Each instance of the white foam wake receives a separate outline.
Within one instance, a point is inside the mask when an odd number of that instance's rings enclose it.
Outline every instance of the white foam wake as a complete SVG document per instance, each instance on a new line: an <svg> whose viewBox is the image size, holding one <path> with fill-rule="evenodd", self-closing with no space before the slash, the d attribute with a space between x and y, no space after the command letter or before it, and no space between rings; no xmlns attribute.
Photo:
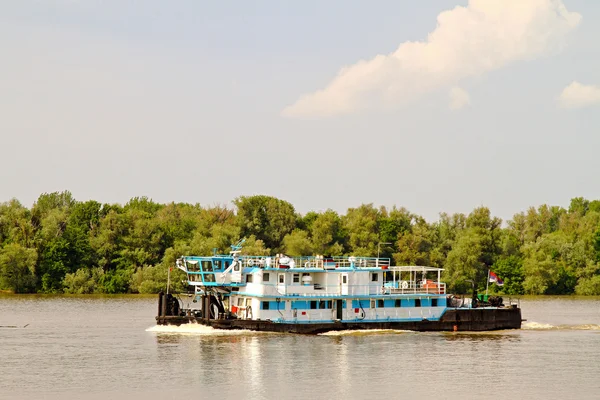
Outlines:
<svg viewBox="0 0 600 400"><path fill-rule="evenodd" d="M556 329L556 326L549 324L539 323L531 321L526 321L528 322L523 323L521 329L528 330L547 330Z"/></svg>
<svg viewBox="0 0 600 400"><path fill-rule="evenodd" d="M171 325L156 325L147 329L146 332L152 332L162 334L196 335L201 336L231 336L248 335L267 334L270 332L261 332L246 330L231 330L217 329L200 324L188 323L190 324L183 324L179 326Z"/></svg>
<svg viewBox="0 0 600 400"><path fill-rule="evenodd" d="M591 324L569 325L555 325L533 322L535 321L529 321L522 324L522 329L527 330L600 330L600 324Z"/></svg>

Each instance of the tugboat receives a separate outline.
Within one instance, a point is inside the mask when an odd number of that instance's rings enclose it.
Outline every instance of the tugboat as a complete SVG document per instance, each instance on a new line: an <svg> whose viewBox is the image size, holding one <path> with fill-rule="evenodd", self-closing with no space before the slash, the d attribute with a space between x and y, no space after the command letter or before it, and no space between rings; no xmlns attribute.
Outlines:
<svg viewBox="0 0 600 400"><path fill-rule="evenodd" d="M178 298L167 292L159 294L157 324L162 325L201 324L218 329L236 329L307 334L316 334L330 331L376 329L392 329L422 331L483 331L509 329L519 329L521 325L521 309L517 303L504 304L503 298L495 296L485 297L474 294L472 298L448 295L445 284L440 279L443 269L423 266L392 266L389 258L359 257L327 257L318 255L310 257L291 257L281 254L274 256L255 256L241 255L243 240L233 246L229 255L197 256L183 256L177 260L176 266L187 274L188 294Z"/></svg>

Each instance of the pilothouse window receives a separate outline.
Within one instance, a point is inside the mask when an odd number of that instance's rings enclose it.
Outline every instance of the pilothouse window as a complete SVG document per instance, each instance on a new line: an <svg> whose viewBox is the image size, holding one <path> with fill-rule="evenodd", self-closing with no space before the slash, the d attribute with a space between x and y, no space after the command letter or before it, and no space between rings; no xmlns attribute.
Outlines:
<svg viewBox="0 0 600 400"><path fill-rule="evenodd" d="M263 273L263 282L269 282L270 276L270 274L268 273Z"/></svg>
<svg viewBox="0 0 600 400"><path fill-rule="evenodd" d="M193 272L199 272L199 262L197 261L187 261L187 265L188 271Z"/></svg>

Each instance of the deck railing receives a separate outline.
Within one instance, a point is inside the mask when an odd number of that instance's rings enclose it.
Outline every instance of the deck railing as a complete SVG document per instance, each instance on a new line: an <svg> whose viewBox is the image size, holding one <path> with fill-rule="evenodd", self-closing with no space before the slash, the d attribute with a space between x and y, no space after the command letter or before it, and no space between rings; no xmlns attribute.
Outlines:
<svg viewBox="0 0 600 400"><path fill-rule="evenodd" d="M288 268L325 269L348 268L378 268L387 269L391 264L391 258L373 257L356 257L352 256L348 257L328 257L318 256L306 257L268 256L263 257L249 256L240 256L243 267L250 267L257 266L271 268Z"/></svg>

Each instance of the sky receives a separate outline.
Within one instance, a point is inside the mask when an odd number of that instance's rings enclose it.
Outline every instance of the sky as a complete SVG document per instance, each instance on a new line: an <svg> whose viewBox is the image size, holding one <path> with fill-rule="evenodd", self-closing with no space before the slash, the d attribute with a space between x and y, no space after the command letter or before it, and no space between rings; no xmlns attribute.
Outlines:
<svg viewBox="0 0 600 400"><path fill-rule="evenodd" d="M404 1L306 0L298 2L246 1L213 2L144 0L0 0L0 202L16 198L30 207L41 193L68 190L78 199L124 204L134 196L146 196L158 202L186 202L206 205L227 204L240 195L266 194L290 201L299 213L330 208L342 213L363 203L403 207L432 221L441 213L468 213L478 206L488 206L493 214L506 220L532 206L547 204L568 207L571 197L600 198L600 29L600 2L583 0L456 0Z"/></svg>

